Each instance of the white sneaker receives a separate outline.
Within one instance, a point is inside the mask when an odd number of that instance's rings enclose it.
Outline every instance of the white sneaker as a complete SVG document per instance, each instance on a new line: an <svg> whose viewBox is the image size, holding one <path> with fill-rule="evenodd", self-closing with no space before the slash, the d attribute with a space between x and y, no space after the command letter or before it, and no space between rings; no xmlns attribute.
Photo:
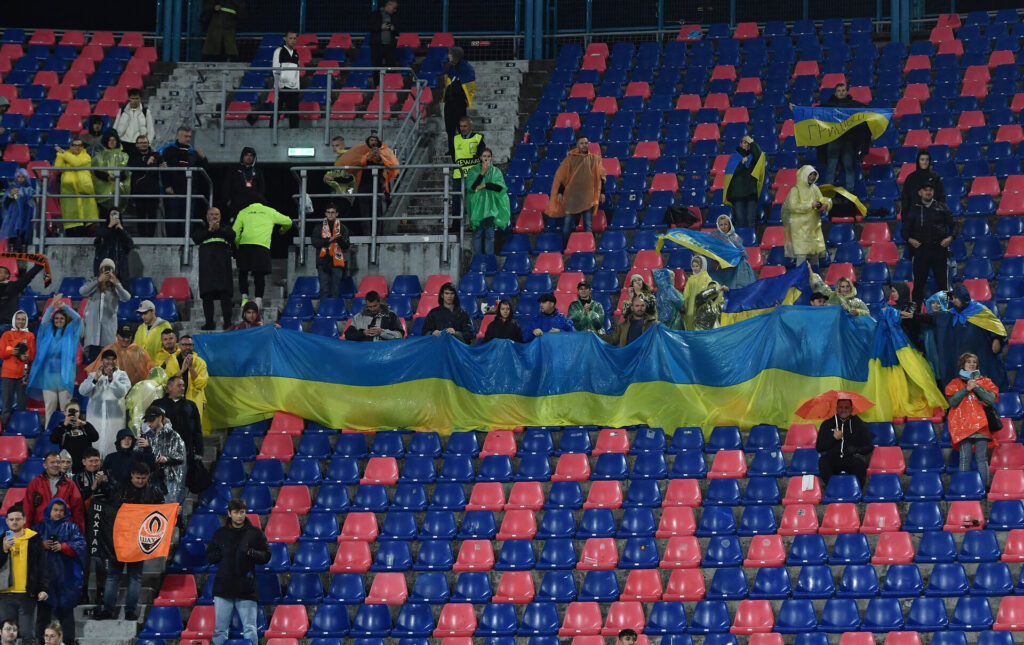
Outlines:
<svg viewBox="0 0 1024 645"><path fill-rule="evenodd" d="M260 311L264 310L263 309L262 301L262 297L257 297L254 299Z"/></svg>

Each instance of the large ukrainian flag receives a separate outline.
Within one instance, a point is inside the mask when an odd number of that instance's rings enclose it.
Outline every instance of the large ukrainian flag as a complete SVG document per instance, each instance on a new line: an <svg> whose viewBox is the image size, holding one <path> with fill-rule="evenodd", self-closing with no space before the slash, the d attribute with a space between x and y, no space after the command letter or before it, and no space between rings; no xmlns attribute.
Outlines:
<svg viewBox="0 0 1024 645"><path fill-rule="evenodd" d="M871 132L872 141L884 133L892 118L893 110L882 108L849 108L793 106L794 133L796 145L814 147L826 144L837 139L850 130L862 124L867 125Z"/></svg>
<svg viewBox="0 0 1024 645"><path fill-rule="evenodd" d="M796 304L809 305L812 292L810 285L810 265L805 262L781 275L758 280L748 286L728 291L727 299L719 321L722 326L731 325L774 310L779 306Z"/></svg>
<svg viewBox="0 0 1024 645"><path fill-rule="evenodd" d="M718 262L721 267L729 268L737 265L743 259L743 249L735 247L730 243L707 233L683 228L675 228L657 237L656 250L660 252L665 242L670 241Z"/></svg>
<svg viewBox="0 0 1024 645"><path fill-rule="evenodd" d="M680 426L731 424L747 427L760 423L788 424L797 421L794 412L803 401L829 389L853 390L871 398L877 404L863 416L867 421L926 415L945 403L926 362L910 345L897 324L879 324L867 316L851 317L838 307L788 306L727 327L703 332L673 332L657 324L627 348L612 347L591 333L548 334L526 345L497 340L482 346L467 346L446 335L376 343L356 343L270 327L196 337L197 352L207 359L209 374L207 414L214 427L236 426L267 418L280 409L334 428L399 428L449 430L528 425L652 425L671 431Z"/></svg>

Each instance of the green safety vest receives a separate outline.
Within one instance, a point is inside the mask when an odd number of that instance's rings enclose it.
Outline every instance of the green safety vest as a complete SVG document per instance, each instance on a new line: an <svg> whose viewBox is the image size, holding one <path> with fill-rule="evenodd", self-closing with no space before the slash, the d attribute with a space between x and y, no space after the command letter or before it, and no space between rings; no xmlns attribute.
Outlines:
<svg viewBox="0 0 1024 645"><path fill-rule="evenodd" d="M454 136L454 143L455 163L461 167L453 170L453 178L460 179L463 177L463 169L467 169L480 163L478 153L478 148L483 138L482 134L476 133L469 137L464 137L461 133Z"/></svg>

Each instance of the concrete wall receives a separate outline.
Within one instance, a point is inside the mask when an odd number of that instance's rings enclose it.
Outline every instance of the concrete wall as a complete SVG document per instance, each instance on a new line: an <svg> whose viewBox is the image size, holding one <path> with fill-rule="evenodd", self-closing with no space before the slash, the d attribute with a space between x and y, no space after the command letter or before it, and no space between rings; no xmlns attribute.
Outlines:
<svg viewBox="0 0 1024 645"><path fill-rule="evenodd" d="M364 275L384 275L390 284L396 275L411 274L419 276L422 282L431 274L450 274L457 281L468 261L464 256L457 242L449 242L449 260L446 264L441 262L441 246L439 242L416 242L412 243L387 243L379 244L377 250L377 262L372 264L369 260L370 245L366 243L354 243L349 254L353 257L350 264L357 280ZM316 275L315 260L315 249L310 247L305 248L306 260L304 265L297 264L298 249L292 246L288 266L288 285L292 284L296 276Z"/></svg>
<svg viewBox="0 0 1024 645"><path fill-rule="evenodd" d="M249 127L245 121L228 122L237 126L225 128L225 146L218 144L219 131L217 127L197 128L194 132L194 145L206 154L210 163L238 163L240 152L244 146L256 148L259 163L287 163L295 165L334 164L335 157L329 143L324 143L323 120L305 122L295 131L285 126L279 130L278 145L272 144L272 132L265 121ZM376 121L359 120L349 121L332 121L330 136L344 135L348 147L362 142L371 134L376 134ZM316 157L288 158L287 152L289 147L314 147ZM392 146L401 122L395 121L396 125L384 125L382 139Z"/></svg>
<svg viewBox="0 0 1024 645"><path fill-rule="evenodd" d="M186 266L181 266L182 244L149 244L137 242L129 257L129 271L131 276L136 277L147 276L152 278L158 290L165 277L187 277L194 291L197 286L198 272L196 262L191 262ZM47 245L45 252L50 261L54 282L49 288L43 286L42 276L37 276L32 285L34 289L41 291L52 291L59 287L61 279L68 276L89 276L93 274L94 247L90 244L68 244L65 240L59 239Z"/></svg>

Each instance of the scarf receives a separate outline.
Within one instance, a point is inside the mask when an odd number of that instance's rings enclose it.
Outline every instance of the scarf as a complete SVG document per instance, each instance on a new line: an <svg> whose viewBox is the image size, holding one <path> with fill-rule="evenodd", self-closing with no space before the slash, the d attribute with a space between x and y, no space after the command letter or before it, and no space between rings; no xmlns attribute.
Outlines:
<svg viewBox="0 0 1024 645"><path fill-rule="evenodd" d="M324 257L330 252L334 267L345 267L345 262L343 250L341 250L336 241L330 243L329 248L324 248L320 250L320 257ZM341 224L340 220L336 218L333 225L333 232L329 226L329 221L325 218L322 225L321 235L323 239L328 239L333 236L341 233Z"/></svg>
<svg viewBox="0 0 1024 645"><path fill-rule="evenodd" d="M44 285L47 286L52 282L52 274L48 259L45 255L37 253L29 253L1 252L0 258L11 258L17 261L22 261L34 263L43 267Z"/></svg>

